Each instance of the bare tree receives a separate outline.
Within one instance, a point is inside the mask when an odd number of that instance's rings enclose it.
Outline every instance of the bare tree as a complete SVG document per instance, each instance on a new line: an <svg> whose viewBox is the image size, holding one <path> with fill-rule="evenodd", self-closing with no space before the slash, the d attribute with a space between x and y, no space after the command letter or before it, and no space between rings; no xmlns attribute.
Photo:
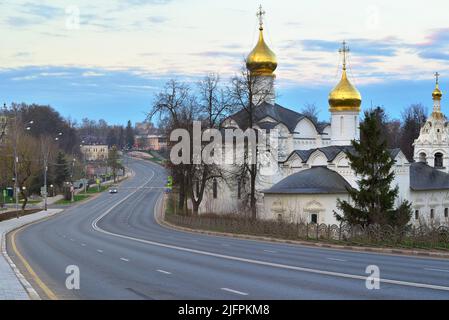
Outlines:
<svg viewBox="0 0 449 320"><path fill-rule="evenodd" d="M191 126L195 112L195 103L194 99L190 94L190 87L175 80L169 80L162 91L157 94L154 99L153 105L147 117L150 120L157 115L165 124L166 133L168 137L173 129L179 129L183 128L189 130ZM184 164L174 165L169 162L168 167L172 174L174 180L174 184L179 188L179 198L178 207L185 212L187 212L188 182L189 184L188 174L190 169L188 164Z"/></svg>
<svg viewBox="0 0 449 320"><path fill-rule="evenodd" d="M400 147L409 160L413 159L414 152L413 145L414 142L419 136L421 128L423 127L426 121L427 117L427 109L421 104L413 104L406 108L402 113L402 123L400 141Z"/></svg>
<svg viewBox="0 0 449 320"><path fill-rule="evenodd" d="M243 110L247 116L247 121L246 125L242 130L250 129L254 131L255 123L255 114L258 107L269 99L271 95L271 83L262 76L251 73L246 67L246 61L240 74L232 78L229 93L232 105L239 110ZM238 181L244 185L248 185L247 180L249 180L249 204L251 212L251 218L257 219L257 206L256 184L259 168L257 159L259 155L256 155L256 161L249 161L250 153L249 148L245 148L243 165L238 169Z"/></svg>
<svg viewBox="0 0 449 320"><path fill-rule="evenodd" d="M196 119L201 121L203 129L218 129L223 119L228 115L232 108L229 102L229 98L225 91L220 84L220 77L216 74L210 74L198 83L198 89L199 95L197 100L198 104L198 118ZM202 160L200 164L191 164L189 172L189 192L192 203L194 214L198 214L199 208L203 199L205 190L209 182L215 179L223 178L222 168L216 164L207 164ZM205 144L202 144L202 151Z"/></svg>
<svg viewBox="0 0 449 320"><path fill-rule="evenodd" d="M320 112L318 108L315 104L311 103L306 103L302 109L301 108L301 113L305 116L311 120L316 124L318 123L318 119L319 113Z"/></svg>

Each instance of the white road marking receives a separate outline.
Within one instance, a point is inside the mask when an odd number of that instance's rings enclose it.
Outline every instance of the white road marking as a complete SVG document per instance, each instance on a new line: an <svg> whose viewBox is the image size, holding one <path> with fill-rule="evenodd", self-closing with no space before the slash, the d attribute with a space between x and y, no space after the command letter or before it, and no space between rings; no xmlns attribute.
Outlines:
<svg viewBox="0 0 449 320"><path fill-rule="evenodd" d="M185 252L224 259L258 265L268 266L269 267L315 274L350 279L365 281L367 276L342 273L309 268L281 264L233 256L198 250L146 240L132 237L114 233L102 229L98 226L98 222L110 213L114 209L130 197L140 189L137 189L115 204L94 220L91 225L94 230L107 235L160 247ZM445 291L449 292L449 287L443 286L397 280L382 278L379 282L403 286L429 289ZM145 183L140 187L143 187L151 181L155 174L153 170L153 176ZM160 196L158 203L160 203L162 199ZM156 216L157 210L154 210Z"/></svg>
<svg viewBox="0 0 449 320"><path fill-rule="evenodd" d="M127 262L131 261L130 260L122 257L122 258L119 259L126 262Z"/></svg>
<svg viewBox="0 0 449 320"><path fill-rule="evenodd" d="M228 244L220 244L225 247L230 247L230 245Z"/></svg>
<svg viewBox="0 0 449 320"><path fill-rule="evenodd" d="M103 253L103 250L97 249L97 252L102 253Z"/></svg>
<svg viewBox="0 0 449 320"><path fill-rule="evenodd" d="M72 242L76 240L72 239L70 239L71 242L72 240Z"/></svg>
<svg viewBox="0 0 449 320"><path fill-rule="evenodd" d="M165 274L169 275L173 274L170 272L158 269L158 270L155 271Z"/></svg>
<svg viewBox="0 0 449 320"><path fill-rule="evenodd" d="M86 244L82 243L81 242L81 246L86 246Z"/></svg>
<svg viewBox="0 0 449 320"><path fill-rule="evenodd" d="M248 296L248 293L243 292L227 288L222 288L220 289L231 293L232 293L245 296Z"/></svg>
<svg viewBox="0 0 449 320"><path fill-rule="evenodd" d="M274 253L272 254L277 253L277 251L267 250L262 250L265 252L270 253Z"/></svg>
<svg viewBox="0 0 449 320"><path fill-rule="evenodd" d="M429 268L425 268L423 269L429 271L444 272L449 273L449 270L441 269Z"/></svg>
<svg viewBox="0 0 449 320"><path fill-rule="evenodd" d="M328 260L342 262L347 262L347 260L335 258L327 258Z"/></svg>

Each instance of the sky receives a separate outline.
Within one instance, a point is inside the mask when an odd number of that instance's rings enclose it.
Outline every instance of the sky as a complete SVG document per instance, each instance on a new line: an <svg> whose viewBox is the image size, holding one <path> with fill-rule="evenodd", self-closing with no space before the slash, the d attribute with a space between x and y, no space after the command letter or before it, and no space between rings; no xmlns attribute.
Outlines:
<svg viewBox="0 0 449 320"><path fill-rule="evenodd" d="M422 103L430 109L432 105L431 93L435 85L434 74L437 70L441 74L440 87L444 92L449 83L449 2L441 0L415 1L387 1L317 0L313 1L281 0L120 0L42 1L18 0L10 1L0 0L0 103L19 102L49 104L66 117L79 120L83 118L104 119L110 123L123 124L129 119L134 122L143 120L150 108L155 94L162 89L165 82L172 78L194 84L208 73L219 73L224 83L240 71L244 57L252 50L257 40L258 24L256 13L260 3L265 11L265 36L268 44L278 57L277 84L278 103L299 112L306 104L316 104L320 109L320 120L329 120L327 97L330 91L338 82L341 59L338 50L345 39L351 50L349 58L350 78L362 94L364 109L379 105L383 106L391 118L398 118L405 106L415 103ZM443 99L443 111L449 113Z"/></svg>

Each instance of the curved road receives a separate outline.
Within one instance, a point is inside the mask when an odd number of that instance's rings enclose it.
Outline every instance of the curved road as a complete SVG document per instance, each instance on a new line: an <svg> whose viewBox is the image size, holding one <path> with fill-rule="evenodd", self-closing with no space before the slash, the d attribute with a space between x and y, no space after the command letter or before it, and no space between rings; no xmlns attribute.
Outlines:
<svg viewBox="0 0 449 320"><path fill-rule="evenodd" d="M157 224L154 217L155 208L160 205L162 187L166 181L166 174L162 168L149 162L130 160L130 166L135 173L134 177L122 183L117 195L103 194L95 199L71 208L56 217L29 226L17 232L14 238L18 250L36 274L30 274L11 248L10 239L8 249L11 256L41 296L47 298L55 296L59 299L449 299L449 260L443 260L364 253L289 245L202 235L171 230ZM69 265L78 265L80 272L80 290L68 290L65 285L67 275L65 271ZM371 265L379 266L381 282L379 290L368 290L366 286L366 268Z"/></svg>

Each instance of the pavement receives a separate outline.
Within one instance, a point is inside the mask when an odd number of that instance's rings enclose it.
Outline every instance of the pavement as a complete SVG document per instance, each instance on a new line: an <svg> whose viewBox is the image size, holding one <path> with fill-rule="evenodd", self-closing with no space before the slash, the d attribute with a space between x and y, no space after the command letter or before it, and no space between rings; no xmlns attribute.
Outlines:
<svg viewBox="0 0 449 320"><path fill-rule="evenodd" d="M8 253L42 299L190 299L197 300L220 299L226 300L247 299L414 299L449 299L449 260L340 250L191 233L168 228L158 223L154 214L161 211L162 197L167 175L163 168L149 161L133 160L128 163L136 174L119 185L119 194L102 194L88 202L66 209L64 213L39 223L29 225L16 233L15 242L17 249L31 268L32 272L23 267L16 253L8 246ZM79 289L66 286L66 280L71 279L66 270L79 270ZM13 240L9 237L8 244Z"/></svg>
<svg viewBox="0 0 449 320"><path fill-rule="evenodd" d="M53 210L44 211L22 217L18 219L15 218L0 222L1 253L0 258L0 300L20 300L37 299L39 298L37 294L12 261L6 251L5 235L9 232L28 224L51 216L60 212L62 210L53 209Z"/></svg>

